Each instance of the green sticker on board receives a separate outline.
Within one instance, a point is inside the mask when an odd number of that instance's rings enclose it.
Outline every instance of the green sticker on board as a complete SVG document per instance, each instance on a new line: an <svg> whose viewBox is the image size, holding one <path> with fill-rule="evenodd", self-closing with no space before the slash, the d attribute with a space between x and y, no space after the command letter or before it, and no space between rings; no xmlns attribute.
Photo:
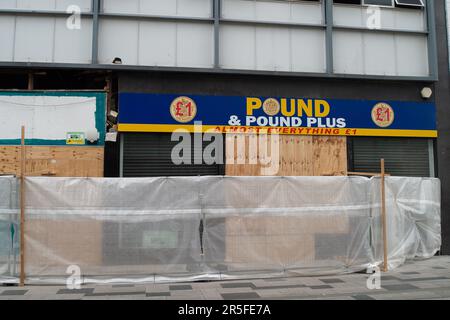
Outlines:
<svg viewBox="0 0 450 320"><path fill-rule="evenodd" d="M81 132L68 132L66 136L66 144L69 145L84 145L85 143L85 133Z"/></svg>

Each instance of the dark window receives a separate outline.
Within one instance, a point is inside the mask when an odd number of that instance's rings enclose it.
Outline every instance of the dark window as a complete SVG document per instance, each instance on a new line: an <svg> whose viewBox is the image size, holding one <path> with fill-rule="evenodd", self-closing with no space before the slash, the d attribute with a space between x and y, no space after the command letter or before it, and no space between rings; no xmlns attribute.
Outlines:
<svg viewBox="0 0 450 320"><path fill-rule="evenodd" d="M394 1L392 0L363 0L363 4L366 5L371 5L384 6L393 7L394 5Z"/></svg>
<svg viewBox="0 0 450 320"><path fill-rule="evenodd" d="M398 6L413 7L424 7L424 5L423 0L395 0L395 1Z"/></svg>
<svg viewBox="0 0 450 320"><path fill-rule="evenodd" d="M333 0L334 3L349 4L362 5L360 4L367 5L374 5L383 6L394 7L394 0ZM424 7L424 3L423 0L395 0L395 6L401 7L412 8L420 8Z"/></svg>
<svg viewBox="0 0 450 320"><path fill-rule="evenodd" d="M352 4L361 4L361 0L333 0L334 3Z"/></svg>

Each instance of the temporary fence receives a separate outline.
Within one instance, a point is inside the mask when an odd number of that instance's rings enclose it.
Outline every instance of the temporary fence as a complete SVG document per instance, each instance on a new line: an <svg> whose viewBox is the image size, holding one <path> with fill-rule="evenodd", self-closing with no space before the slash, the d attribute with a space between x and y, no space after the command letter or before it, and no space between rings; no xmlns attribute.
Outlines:
<svg viewBox="0 0 450 320"><path fill-rule="evenodd" d="M27 177L24 182L24 267L26 283L66 283L66 279L78 270L82 283L106 283L210 280L297 275L340 274L354 272L380 265L383 261L383 241L381 223L380 177L243 177L212 176L208 177L102 178L71 178ZM432 257L441 246L440 213L440 183L438 179L427 178L385 177L388 268L393 270L407 259ZM19 235L19 181L13 177L0 177L0 282L18 282L20 270Z"/></svg>
<svg viewBox="0 0 450 320"><path fill-rule="evenodd" d="M0 282L17 282L17 278L19 274L19 264L20 262L19 255L19 186L18 179L12 176L0 176Z"/></svg>

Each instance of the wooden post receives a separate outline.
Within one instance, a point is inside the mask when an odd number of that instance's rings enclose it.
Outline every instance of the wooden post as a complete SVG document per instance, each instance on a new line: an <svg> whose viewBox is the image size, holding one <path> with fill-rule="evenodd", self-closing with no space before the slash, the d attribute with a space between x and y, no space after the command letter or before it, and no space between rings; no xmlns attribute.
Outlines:
<svg viewBox="0 0 450 320"><path fill-rule="evenodd" d="M25 193L25 176L26 164L25 133L25 128L23 125L21 128L21 164L20 187L20 281L19 285L24 287L25 279L25 268L24 251L25 247L24 242L24 233L25 227L24 229L25 217L25 201L24 197Z"/></svg>
<svg viewBox="0 0 450 320"><path fill-rule="evenodd" d="M28 75L28 90L34 90L34 74L31 72L29 72Z"/></svg>
<svg viewBox="0 0 450 320"><path fill-rule="evenodd" d="M387 223L386 214L385 191L385 164L384 159L381 159L381 211L383 239L383 251L384 255L383 264L383 272L387 272L388 270L388 254L387 231Z"/></svg>

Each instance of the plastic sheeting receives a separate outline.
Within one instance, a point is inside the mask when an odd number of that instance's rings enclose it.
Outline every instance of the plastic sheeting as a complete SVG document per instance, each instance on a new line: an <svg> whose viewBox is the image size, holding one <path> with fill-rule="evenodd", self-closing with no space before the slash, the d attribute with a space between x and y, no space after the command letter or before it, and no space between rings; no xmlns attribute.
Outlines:
<svg viewBox="0 0 450 320"><path fill-rule="evenodd" d="M385 182L386 192L386 206L388 253L388 268L393 269L404 263L406 259L419 258L430 258L439 250L441 243L440 183L438 179L422 178L388 177ZM372 193L374 205L372 211L373 220L372 227L372 242L376 264L383 260L383 248L380 213L380 198L380 179L372 179Z"/></svg>
<svg viewBox="0 0 450 320"><path fill-rule="evenodd" d="M18 197L19 193L18 186L18 180L11 176L0 176L0 282L7 283L13 283L17 282L17 278L20 260L19 251L19 220Z"/></svg>
<svg viewBox="0 0 450 320"><path fill-rule="evenodd" d="M380 264L383 256L380 220L380 179L359 177L216 177L176 177L109 179L105 178L56 178L34 177L26 178L26 195L25 258L27 282L65 283L75 266L80 271L82 283L189 281L194 280L350 273ZM388 221L389 268L396 268L407 259L432 257L440 247L440 184L438 179L420 178L386 177L386 205ZM0 283L18 279L17 234L11 239L11 233L0 231ZM0 224L17 226L17 183L13 177L0 178Z"/></svg>

